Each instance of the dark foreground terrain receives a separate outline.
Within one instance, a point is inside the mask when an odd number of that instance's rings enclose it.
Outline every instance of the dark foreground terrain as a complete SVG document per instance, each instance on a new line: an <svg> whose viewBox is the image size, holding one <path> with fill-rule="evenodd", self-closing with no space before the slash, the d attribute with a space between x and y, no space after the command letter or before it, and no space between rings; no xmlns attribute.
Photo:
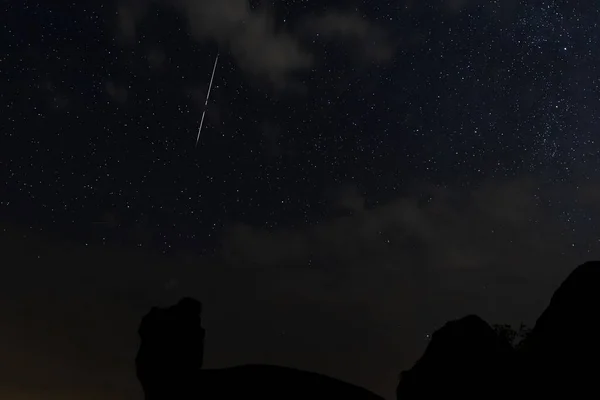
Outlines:
<svg viewBox="0 0 600 400"><path fill-rule="evenodd" d="M527 396L531 398L555 397L572 398L596 398L600 391L596 382L600 368L597 363L600 356L600 262L588 262L575 269L553 294L549 305L539 318L531 332L516 349L505 337L497 335L488 323L473 315L449 322L434 334L424 354L410 370L403 372L397 390L397 399L429 398L433 396L446 395L473 398L501 398L507 396Z"/></svg>
<svg viewBox="0 0 600 400"><path fill-rule="evenodd" d="M193 299L183 298L177 305L164 309L153 308L143 319L139 330L141 345L136 359L137 375L142 385L147 400L164 399L233 399L240 398L273 399L306 399L318 397L324 399L347 399L382 400L382 398L362 388L319 374L295 369L269 365L247 365L221 369L202 369L205 332L201 324L201 303Z"/></svg>
<svg viewBox="0 0 600 400"><path fill-rule="evenodd" d="M398 399L428 399L437 396L468 398L502 398L508 396L524 396L538 398L557 395L570 398L590 398L599 394L596 378L600 369L595 361L600 358L600 262L588 262L576 268L555 292L547 308L538 319L530 334L515 348L506 336L501 335L480 317L473 315L449 322L433 334L432 339L423 355L410 370L402 372L397 390ZM201 323L202 303L190 298L185 298L173 306L165 309L153 308L143 319L139 329L141 343L136 362L136 370L147 400L170 399L223 399L246 398L275 399L382 399L365 389L319 374L271 365L248 365L222 369L202 369L205 331Z"/></svg>

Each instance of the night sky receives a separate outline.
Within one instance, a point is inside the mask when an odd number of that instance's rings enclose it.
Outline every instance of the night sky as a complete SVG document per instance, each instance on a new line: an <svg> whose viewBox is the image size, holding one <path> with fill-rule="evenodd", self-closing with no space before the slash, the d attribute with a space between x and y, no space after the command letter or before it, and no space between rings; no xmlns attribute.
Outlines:
<svg viewBox="0 0 600 400"><path fill-rule="evenodd" d="M391 399L400 370L410 367L427 344L427 335L447 320L474 312L493 323L532 324L546 305L553 290L579 262L600 256L600 112L600 12L595 2L439 0L422 1L294 0L138 0L51 2L3 2L0 9L0 221L2 268L0 299L0 394L10 399L132 399L140 396L133 365L138 320L152 305L167 305L188 294L204 302L207 335L206 366L215 367L263 361L325 373L361 385ZM198 146L196 140L215 57L219 59Z"/></svg>

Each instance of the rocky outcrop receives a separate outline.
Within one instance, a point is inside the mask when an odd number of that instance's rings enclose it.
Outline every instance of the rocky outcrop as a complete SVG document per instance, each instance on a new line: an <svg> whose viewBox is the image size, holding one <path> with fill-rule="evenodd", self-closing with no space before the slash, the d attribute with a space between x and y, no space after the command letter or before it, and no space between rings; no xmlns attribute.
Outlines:
<svg viewBox="0 0 600 400"><path fill-rule="evenodd" d="M201 324L200 315L202 308L200 302L188 298L182 300L174 306L164 309L154 308L142 320L139 330L141 344L136 361L137 376L143 387L146 400L217 399L255 398L265 400L303 400L307 399L382 400L382 398L362 388L319 374L288 368L266 365L248 365L222 369L202 369L204 340L205 332Z"/></svg>
<svg viewBox="0 0 600 400"><path fill-rule="evenodd" d="M140 346L136 359L136 368L137 376L144 390L146 400L171 399L184 398L193 389L190 385L200 372L203 362L204 343L205 331L201 323L202 304L196 300L189 298L184 298L175 305L164 309L154 307L142 320L139 328Z"/></svg>
<svg viewBox="0 0 600 400"><path fill-rule="evenodd" d="M532 382L531 386L535 386L537 391L543 390L548 394L556 390L580 391L591 394L600 392L597 388L596 377L600 369L597 365L600 355L600 262L589 262L580 266L571 273L555 292L551 299L550 304L538 319L523 349L523 358L527 366L524 380Z"/></svg>
<svg viewBox="0 0 600 400"><path fill-rule="evenodd" d="M397 389L397 395L399 399L410 398L432 398L439 395L452 393L461 398L467 397L472 398L479 397L486 393L485 397L489 397L490 392L498 393L504 389L508 366L511 362L514 350L504 338L499 337L487 323L477 316L471 315L461 319L449 322L433 334L430 342L424 354L411 369L402 373L400 383Z"/></svg>
<svg viewBox="0 0 600 400"><path fill-rule="evenodd" d="M597 374L600 370L595 361L600 358L600 315L600 262L588 262L575 269L555 292L547 308L538 319L531 333L515 351L505 339L497 335L489 325L477 316L470 316L448 323L434 334L424 354L410 370L403 372L397 390L398 400L429 398L433 395L440 395L466 398L498 398L516 394L537 397L567 395L571 398L592 397L600 392L595 382Z"/></svg>
<svg viewBox="0 0 600 400"><path fill-rule="evenodd" d="M425 353L410 370L403 372L397 390L398 399L429 399L438 396L464 398L498 398L515 395L539 398L558 395L573 398L593 397L600 392L595 382L599 368L594 362L600 358L600 320L598 313L600 306L600 262L589 262L578 267L559 287L522 346L515 350L508 341L478 316L472 315L448 323L434 333ZM305 399L309 398L338 399L382 399L365 389L319 374L288 368L264 365L248 365L222 369L202 370L205 332L201 322L202 303L186 297L175 305L164 309L154 308L143 319L139 329L141 342L136 362L137 373L147 400L179 399L229 399L247 397L266 399Z"/></svg>

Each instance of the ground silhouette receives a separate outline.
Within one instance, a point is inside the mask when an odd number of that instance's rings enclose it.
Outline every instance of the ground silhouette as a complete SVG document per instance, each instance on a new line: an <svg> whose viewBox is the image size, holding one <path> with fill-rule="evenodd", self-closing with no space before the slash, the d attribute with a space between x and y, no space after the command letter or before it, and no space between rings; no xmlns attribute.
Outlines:
<svg viewBox="0 0 600 400"><path fill-rule="evenodd" d="M504 335L497 335L487 323L477 316L470 316L450 322L434 333L424 354L411 369L402 373L397 390L397 399L431 398L435 395L468 398L499 398L516 395L540 398L547 396L592 397L600 392L595 378L600 370L596 363L600 356L600 319L598 313L600 309L600 261L586 263L576 268L559 287L553 295L549 305L538 319L533 329L518 347L513 348Z"/></svg>
<svg viewBox="0 0 600 400"><path fill-rule="evenodd" d="M320 374L271 365L249 365L220 369L202 369L205 331L202 326L200 316L202 308L200 301L185 297L175 305L167 308L153 308L142 320L139 330L140 346L136 360L137 375L142 385L146 400L217 399L253 398L267 400L324 398L329 399L383 400L382 398L364 389Z"/></svg>
<svg viewBox="0 0 600 400"><path fill-rule="evenodd" d="M506 326L496 330L478 316L472 315L447 323L434 334L423 355L410 370L403 372L397 388L397 399L429 399L435 396L498 399L516 395L540 398L559 395L571 398L592 397L600 392L595 379L600 368L594 362L600 358L600 262L588 262L576 268L558 288L552 297L549 305L536 322L535 326L518 346L513 346L514 335L506 332ZM205 332L201 322L202 305L198 300L184 298L175 305L164 309L154 307L143 319L139 329L140 347L136 360L137 375L143 387L146 400L181 399L229 399L247 397L266 399L382 399L376 395L362 388L319 374L271 365L249 365L220 369L202 369Z"/></svg>
<svg viewBox="0 0 600 400"><path fill-rule="evenodd" d="M470 315L461 319L447 323L432 335L431 341L424 354L411 369L401 374L401 384L398 389L398 398L433 398L438 395L455 392L460 393L460 397L473 397L480 396L489 388L502 387L504 373L510 365L513 354L513 349L507 341L496 333L487 323L477 316Z"/></svg>
<svg viewBox="0 0 600 400"><path fill-rule="evenodd" d="M524 366L523 380L530 383L530 391L545 395L555 394L556 390L578 396L592 397L600 392L596 380L600 371L597 363L600 357L600 261L584 263L573 271L554 293L549 305L538 319L531 333L524 344L522 357Z"/></svg>
<svg viewBox="0 0 600 400"><path fill-rule="evenodd" d="M155 307L143 318L138 331L140 338L140 346L136 359L136 368L137 376L142 385L147 400L153 399L182 398L194 388L192 384L202 368L203 360L205 330L202 326L200 316L203 308L199 301L189 298L183 298L175 305L165 309Z"/></svg>

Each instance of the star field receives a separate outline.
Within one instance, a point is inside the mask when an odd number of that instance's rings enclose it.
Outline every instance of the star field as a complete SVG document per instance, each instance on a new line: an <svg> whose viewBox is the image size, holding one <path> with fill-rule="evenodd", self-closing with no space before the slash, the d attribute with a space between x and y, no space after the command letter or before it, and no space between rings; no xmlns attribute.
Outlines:
<svg viewBox="0 0 600 400"><path fill-rule="evenodd" d="M321 221L329 214L322 194L330 187L352 181L375 204L393 196L410 182L423 181L470 186L489 178L503 178L532 173L550 181L570 181L574 175L586 179L597 175L595 130L598 126L597 13L595 7L567 6L551 1L515 5L508 15L500 2L469 6L448 15L440 5L418 6L393 1L373 7L366 3L347 7L385 31L392 56L386 60L356 60L351 38L324 42L318 34L302 43L318 61L296 74L289 89L276 89L262 77L244 70L224 47L200 147L192 146L217 43L191 39L184 18L165 5L151 5L137 25L133 45L124 45L118 40L115 5L47 4L28 0L23 6L6 5L4 73L9 87L3 94L6 126L3 130L4 192L1 215L47 229L69 232L87 240L111 241L138 224L146 233L136 244L157 246L164 252L179 246L210 252L227 220L269 227L301 225ZM318 7L294 1L274 5L273 15L279 29L298 30L300 17L341 7L331 2ZM115 218L118 228L106 228L108 218ZM379 45L369 41L367 50Z"/></svg>
<svg viewBox="0 0 600 400"><path fill-rule="evenodd" d="M476 311L496 322L521 322L541 311L539 304L562 273L579 262L600 255L599 209L600 45L599 9L593 2L436 0L352 1L135 0L48 2L26 0L2 4L0 68L0 221L4 247L21 257L2 280L16 299L30 289L51 314L53 303L42 294L55 288L68 310L85 298L102 310L128 308L132 322L140 311L171 296L194 293L212 306L210 365L276 361L338 375L382 393L393 388L397 375L440 322ZM17 245L35 234L73 244L61 266L62 252ZM200 142L194 146L216 53L220 55ZM127 255L129 250L165 261L169 268L149 268ZM191 271L179 266L181 258L202 267ZM126 299L117 308L112 298Z"/></svg>

